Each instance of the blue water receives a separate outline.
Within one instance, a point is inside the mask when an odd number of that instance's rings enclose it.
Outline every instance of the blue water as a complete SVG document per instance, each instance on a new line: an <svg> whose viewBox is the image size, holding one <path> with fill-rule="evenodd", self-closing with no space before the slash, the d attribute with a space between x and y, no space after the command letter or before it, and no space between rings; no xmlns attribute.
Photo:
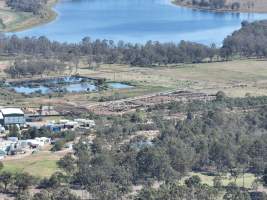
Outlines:
<svg viewBox="0 0 267 200"><path fill-rule="evenodd" d="M157 40L162 42L188 40L208 44L215 43L220 44L225 37L240 27L241 22L244 20L254 21L253 20L267 19L267 14L257 14L219 13L207 11L202 11L179 7L171 4L169 0L62 0L54 7L59 15L55 21L29 30L17 33L21 36L39 36L44 35L53 40L64 42L79 42L83 37L88 36L94 39L111 39L116 41L123 40L129 42L134 42L143 43L148 40Z"/></svg>
<svg viewBox="0 0 267 200"><path fill-rule="evenodd" d="M35 93L46 94L51 92L51 91L48 87L40 86L36 87L20 86L15 86L10 88L14 89L15 92L19 93L28 94Z"/></svg>
<svg viewBox="0 0 267 200"><path fill-rule="evenodd" d="M126 89L133 88L133 86L127 84L121 83L108 83L108 85L107 83L108 87L115 89Z"/></svg>
<svg viewBox="0 0 267 200"><path fill-rule="evenodd" d="M89 91L87 92L96 91L97 89L97 88L94 84L86 83L75 83L77 84L73 84L67 85L61 88L64 90L64 89L68 92L78 92Z"/></svg>
<svg viewBox="0 0 267 200"><path fill-rule="evenodd" d="M97 91L97 87L95 85L88 83L77 83L73 84L70 84L56 87L52 89L48 87L44 86L37 86L33 87L27 86L11 86L11 87L15 92L23 94L34 94L32 93L48 94L58 92L76 93L77 92L88 92Z"/></svg>
<svg viewBox="0 0 267 200"><path fill-rule="evenodd" d="M59 78L42 81L38 82L40 83L32 82L22 86L18 84L19 85L13 85L7 84L7 87L13 90L18 93L25 94L31 94L35 93L44 94L49 94L57 92L77 93L78 92L89 92L98 91L99 88L92 82L86 82L85 78L75 77L62 77L64 78ZM113 89L128 89L133 88L133 86L123 83L116 82L112 83L107 83L108 88ZM48 85L52 86L50 87L46 86Z"/></svg>

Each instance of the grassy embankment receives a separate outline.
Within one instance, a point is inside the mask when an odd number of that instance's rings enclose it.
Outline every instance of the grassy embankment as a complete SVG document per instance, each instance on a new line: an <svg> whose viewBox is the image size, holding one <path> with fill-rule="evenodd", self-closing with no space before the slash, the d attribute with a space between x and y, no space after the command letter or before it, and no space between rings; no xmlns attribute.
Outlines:
<svg viewBox="0 0 267 200"><path fill-rule="evenodd" d="M3 1L0 2L0 31L3 32L13 32L20 31L42 24L47 23L54 20L56 18L57 14L52 8L58 0L49 0L47 6L47 13L45 17L43 17L36 15L31 14L33 13L22 12L18 12L13 10L5 5L5 2Z"/></svg>

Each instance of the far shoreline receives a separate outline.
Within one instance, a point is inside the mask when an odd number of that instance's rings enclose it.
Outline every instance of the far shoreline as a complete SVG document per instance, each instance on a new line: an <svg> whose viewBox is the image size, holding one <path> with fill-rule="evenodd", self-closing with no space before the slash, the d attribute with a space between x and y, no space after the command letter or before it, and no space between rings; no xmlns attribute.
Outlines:
<svg viewBox="0 0 267 200"><path fill-rule="evenodd" d="M8 27L2 31L5 33L14 33L31 29L32 28L43 25L49 23L53 21L57 18L58 14L54 9L54 6L60 1L58 0L49 0L48 3L47 8L48 12L46 17L44 18L39 17L41 16L33 16L23 21L19 24L14 25L14 27Z"/></svg>
<svg viewBox="0 0 267 200"><path fill-rule="evenodd" d="M259 14L265 14L267 13L267 9L263 11L255 10L252 11L247 9L232 10L230 9L215 9L204 7L202 7L190 5L175 1L176 0L170 0L173 5L182 7L196 10L205 11L221 13L245 13L250 14L248 13L254 14L252 13Z"/></svg>

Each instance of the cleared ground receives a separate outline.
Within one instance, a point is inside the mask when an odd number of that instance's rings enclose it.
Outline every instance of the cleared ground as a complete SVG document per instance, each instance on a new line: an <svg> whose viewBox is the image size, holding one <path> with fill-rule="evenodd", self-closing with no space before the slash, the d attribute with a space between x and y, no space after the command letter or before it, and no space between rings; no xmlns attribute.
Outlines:
<svg viewBox="0 0 267 200"><path fill-rule="evenodd" d="M51 176L53 173L59 170L57 165L57 161L67 153L66 151L53 153L54 152L46 151L41 151L33 154L31 154L27 156L23 156L20 158L14 158L10 157L9 159L5 160L3 160L4 168L3 170L15 173L18 172L27 172L32 175L42 178Z"/></svg>
<svg viewBox="0 0 267 200"><path fill-rule="evenodd" d="M253 183L256 179L256 178L253 174L247 173L245 173L244 176L244 178L242 174L241 174L237 177L236 182L234 178L229 175L231 174L226 174L222 176L221 175L222 184L223 186L227 186L229 183L233 182L237 184L239 187L252 188ZM200 173L191 172L188 176L183 178L182 181L183 181L189 177L195 175L199 176L202 182L210 186L213 186L213 178L214 180L215 176L210 176Z"/></svg>

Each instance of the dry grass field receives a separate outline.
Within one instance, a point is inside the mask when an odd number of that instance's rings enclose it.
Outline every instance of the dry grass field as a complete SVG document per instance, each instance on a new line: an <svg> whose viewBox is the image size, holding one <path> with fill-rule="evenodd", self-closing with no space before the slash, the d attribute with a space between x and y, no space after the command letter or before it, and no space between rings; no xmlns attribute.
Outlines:
<svg viewBox="0 0 267 200"><path fill-rule="evenodd" d="M57 165L57 161L67 153L68 151L65 150L58 152L53 153L53 152L46 150L42 150L33 154L24 155L26 156L21 155L21 158L19 155L14 157L10 157L4 160L3 159L4 169L2 170L15 173L18 172L26 172L32 175L40 178L49 177L55 172L59 170Z"/></svg>
<svg viewBox="0 0 267 200"><path fill-rule="evenodd" d="M104 77L112 81L116 81L129 82L141 87L152 88L160 88L163 90L171 90L175 89L199 91L203 91L209 93L213 93L223 89L229 96L237 96L241 97L246 95L248 93L255 96L267 94L267 60L237 60L235 61L211 63L174 65L166 67L157 67L151 68L143 67L113 66L102 66L99 70L93 71L86 69L80 69L79 73L85 75L97 77Z"/></svg>
<svg viewBox="0 0 267 200"><path fill-rule="evenodd" d="M174 90L188 90L194 92L204 92L210 94L214 94L220 90L224 91L228 96L235 97L243 97L247 95L258 96L267 95L267 60L235 60L237 61L195 64L186 64L158 67L133 67L122 65L103 65L99 68L95 70L91 70L81 64L78 73L89 77L100 77L105 78L109 81L124 82L128 82L136 87L129 89L105 90L100 92L82 93L73 93L62 96L53 95L53 98L48 98L48 95L44 96L25 97L25 96L0 88L1 99L0 100L0 105L13 105L27 107L28 105L35 106L44 105L50 103L54 105L61 105L66 104L74 106L91 105L98 101L101 97L112 97L119 94L120 98L134 97L159 92ZM2 78L6 77L3 70L8 65L9 61L5 60L0 63L2 70L0 74ZM69 71L64 74L69 75Z"/></svg>

